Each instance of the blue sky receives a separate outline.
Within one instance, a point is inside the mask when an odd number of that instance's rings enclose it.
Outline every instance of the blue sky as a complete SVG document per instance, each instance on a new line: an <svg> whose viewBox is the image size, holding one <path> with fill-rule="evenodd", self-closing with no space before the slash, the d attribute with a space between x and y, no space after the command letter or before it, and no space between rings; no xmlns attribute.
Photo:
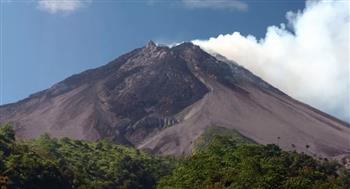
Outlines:
<svg viewBox="0 0 350 189"><path fill-rule="evenodd" d="M146 0L1 0L1 31L0 104L12 103L27 97L31 94L47 88L73 74L102 65L133 49L143 46L150 40L165 44L171 44L186 41L194 41L203 48L216 52L236 61L264 79L293 97L344 120L350 121L350 87L349 32L350 24L349 1L324 0L314 1L291 0L285 1L267 0Z"/></svg>
<svg viewBox="0 0 350 189"><path fill-rule="evenodd" d="M149 40L165 44L171 44L186 41L193 41L204 49L216 52L236 61L275 86L295 98L344 120L350 121L350 65L349 54L350 2L331 0L308 1L296 0L284 1L268 0L126 0L0 0L1 31L0 104L12 103L27 97L31 94L45 89L70 76L90 68L98 67L133 49L144 46Z"/></svg>
<svg viewBox="0 0 350 189"><path fill-rule="evenodd" d="M6 104L22 99L33 93L47 88L59 81L73 74L78 73L86 69L100 66L124 53L141 46L151 39L160 43L168 43L186 41L205 38L235 31L240 31L243 35L252 34L259 37L263 37L266 31L266 27L273 24L278 24L285 21L285 13L290 10L297 11L305 6L303 1L289 1L283 4L276 1L259 2L261 1L241 1L245 7L241 8L230 6L229 1L205 6L205 0L200 4L195 4L201 2L181 0L177 1L109 0L93 0L75 8L67 10L63 8L54 10L49 7L40 7L39 1L33 0L1 0L1 24L2 36L1 43L2 47L1 68L1 103Z"/></svg>

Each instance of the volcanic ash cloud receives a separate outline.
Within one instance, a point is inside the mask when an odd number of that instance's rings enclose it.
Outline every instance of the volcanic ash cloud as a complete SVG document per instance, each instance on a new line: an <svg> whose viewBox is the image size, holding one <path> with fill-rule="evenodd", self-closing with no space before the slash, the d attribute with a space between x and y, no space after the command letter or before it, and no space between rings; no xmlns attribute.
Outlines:
<svg viewBox="0 0 350 189"><path fill-rule="evenodd" d="M280 26L269 26L264 39L258 39L251 35L243 36L238 32L222 35L205 40L194 40L193 43L198 45L209 52L213 52L221 54L232 60L237 62L293 97L331 114L344 120L350 121L350 97L349 34L350 21L349 17L350 3L346 1L328 1L306 1L306 8L302 11L286 13L287 24L280 24Z"/></svg>

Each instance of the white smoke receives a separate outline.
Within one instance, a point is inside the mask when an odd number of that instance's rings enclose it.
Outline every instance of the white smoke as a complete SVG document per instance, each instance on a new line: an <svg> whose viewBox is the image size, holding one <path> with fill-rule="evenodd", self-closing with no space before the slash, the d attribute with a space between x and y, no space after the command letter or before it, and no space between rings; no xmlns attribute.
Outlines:
<svg viewBox="0 0 350 189"><path fill-rule="evenodd" d="M344 120L350 121L350 95L349 30L350 25L349 16L350 5L349 1L333 1L325 0L323 1L306 1L306 7L303 11L293 12L288 12L286 16L288 23L277 26L271 26L267 28L267 32L265 38L257 40L253 35L243 36L237 32L230 34L223 35L205 40L195 40L192 42L211 52L219 53L237 62L288 94L302 101Z"/></svg>

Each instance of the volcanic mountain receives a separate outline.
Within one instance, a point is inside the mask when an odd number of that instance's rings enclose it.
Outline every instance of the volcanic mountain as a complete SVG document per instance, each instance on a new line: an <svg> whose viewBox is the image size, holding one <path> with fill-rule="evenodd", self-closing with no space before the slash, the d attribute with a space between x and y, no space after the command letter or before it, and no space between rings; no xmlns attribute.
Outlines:
<svg viewBox="0 0 350 189"><path fill-rule="evenodd" d="M97 140L105 137L118 143L134 146L141 149L147 149L155 153L180 155L191 153L195 140L211 127L220 127L237 131L244 136L262 144L275 143L287 150L296 150L327 157L350 155L350 128L348 124L298 101L290 97L272 86L239 65L220 56L212 56L191 43L184 43L171 48L149 42L145 47L136 49L99 68L89 70L70 77L56 84L50 88L32 95L25 99L16 103L0 106L0 123L11 122L15 125L16 136L20 138L35 138L45 133L55 137L68 137L76 139Z"/></svg>

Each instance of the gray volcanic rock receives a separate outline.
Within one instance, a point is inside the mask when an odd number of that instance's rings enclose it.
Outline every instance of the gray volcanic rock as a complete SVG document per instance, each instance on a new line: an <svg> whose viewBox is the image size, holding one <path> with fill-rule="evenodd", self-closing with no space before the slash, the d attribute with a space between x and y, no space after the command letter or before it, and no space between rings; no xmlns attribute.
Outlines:
<svg viewBox="0 0 350 189"><path fill-rule="evenodd" d="M214 125L236 130L245 136L260 143L278 143L283 149L301 151L326 157L338 157L350 154L350 129L348 124L293 99L237 64L229 61L219 55L214 57L191 43L185 43L171 48L158 46L151 41L145 47L133 50L104 66L74 75L60 82L48 89L35 94L19 102L0 107L0 122L14 122L17 137L24 138L35 138L46 132L55 137L69 137L77 139L97 140L103 138L108 138L118 143L130 145L162 154L187 154L191 152L193 142L209 127ZM311 147L305 149L306 144Z"/></svg>

